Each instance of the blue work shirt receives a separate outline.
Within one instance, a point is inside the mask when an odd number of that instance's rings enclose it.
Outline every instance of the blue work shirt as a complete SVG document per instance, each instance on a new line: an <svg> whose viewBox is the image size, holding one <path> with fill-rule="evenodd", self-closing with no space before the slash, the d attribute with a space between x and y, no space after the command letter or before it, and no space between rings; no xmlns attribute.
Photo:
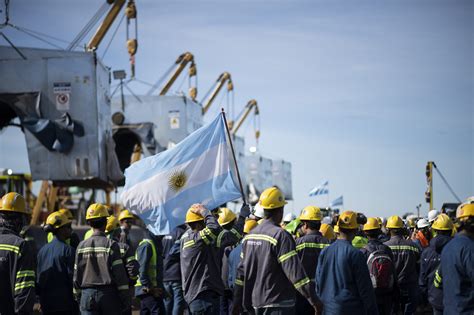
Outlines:
<svg viewBox="0 0 474 315"><path fill-rule="evenodd" d="M443 298L444 314L474 314L474 239L462 234L457 234L443 249L441 255L441 269L443 289Z"/></svg>
<svg viewBox="0 0 474 315"><path fill-rule="evenodd" d="M75 254L75 249L69 245L61 241L54 237L52 241L41 248L37 256L37 292L40 298L41 307L43 312L68 311L72 313L75 308L75 303L73 295L73 277Z"/></svg>
<svg viewBox="0 0 474 315"><path fill-rule="evenodd" d="M324 306L322 314L378 314L376 299L365 258L362 252L352 246L351 242L339 239L321 252L318 261L318 267L316 273L316 288L317 294Z"/></svg>

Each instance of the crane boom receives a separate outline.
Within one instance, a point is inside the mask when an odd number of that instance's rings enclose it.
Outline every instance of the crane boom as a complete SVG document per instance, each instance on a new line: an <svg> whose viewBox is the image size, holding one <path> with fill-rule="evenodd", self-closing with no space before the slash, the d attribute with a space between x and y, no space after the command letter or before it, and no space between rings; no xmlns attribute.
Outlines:
<svg viewBox="0 0 474 315"><path fill-rule="evenodd" d="M105 36L111 25L112 25L125 3L125 0L114 0L112 6L104 19L92 38L87 45L87 49L90 51L95 51ZM106 2L111 3L111 0L109 0Z"/></svg>
<svg viewBox="0 0 474 315"><path fill-rule="evenodd" d="M180 74L189 62L191 62L190 74L190 77L194 72L194 76L196 72L195 69L194 57L190 52L186 52L179 56L175 63L177 65L178 65L173 74L161 90L159 94L160 95L165 95L176 80Z"/></svg>
<svg viewBox="0 0 474 315"><path fill-rule="evenodd" d="M229 128L233 135L235 135L241 126L252 110L253 109L255 109L254 113L255 115L259 115L259 110L257 101L254 98L247 103L244 111L239 118L238 118L234 129L234 121L230 121L229 124Z"/></svg>
<svg viewBox="0 0 474 315"><path fill-rule="evenodd" d="M227 88L228 92L233 90L233 85L232 81L231 74L227 72L223 72L217 79L213 90L205 102L203 102L203 106L202 111L203 115L208 111L214 100L226 82L227 82Z"/></svg>

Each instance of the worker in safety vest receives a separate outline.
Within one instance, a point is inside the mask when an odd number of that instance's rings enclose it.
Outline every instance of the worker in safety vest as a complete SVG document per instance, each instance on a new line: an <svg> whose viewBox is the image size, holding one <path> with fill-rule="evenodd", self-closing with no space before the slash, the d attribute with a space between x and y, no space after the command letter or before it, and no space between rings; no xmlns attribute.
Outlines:
<svg viewBox="0 0 474 315"><path fill-rule="evenodd" d="M308 206L303 209L299 218L302 223L301 229L304 234L303 236L296 239L296 251L301 261L303 268L308 276L314 276L316 272L318 257L322 250L330 245L330 243L319 231L321 224L322 215L319 207L312 206ZM301 314L308 314L314 311L312 307L303 296L298 293L296 296L296 313Z"/></svg>
<svg viewBox="0 0 474 315"><path fill-rule="evenodd" d="M137 282L135 286L135 296L140 299L141 309L140 314L164 314L165 312L164 300L163 273L163 263L162 240L150 231L146 230L144 239L140 242L136 251L136 259L139 264L139 274Z"/></svg>
<svg viewBox="0 0 474 315"><path fill-rule="evenodd" d="M53 238L50 242L42 247L39 252L37 258L37 293L40 298L41 309L44 314L77 314L79 309L73 295L73 280L75 253L75 249L66 242L70 240L72 231L71 220L61 210L50 214L47 218L44 230L52 234Z"/></svg>
<svg viewBox="0 0 474 315"><path fill-rule="evenodd" d="M225 207L220 208L219 211L218 222L223 229L217 237L216 245L219 249L219 256L221 260L221 276L224 286L224 294L220 298L220 309L221 314L228 314L232 304L232 292L228 286L227 282L228 278L228 258L231 251L239 242L242 238L243 230L245 222L245 218L250 214L250 208L248 205L244 204L239 214L239 218L237 220L237 215L232 211Z"/></svg>
<svg viewBox="0 0 474 315"><path fill-rule="evenodd" d="M183 287L185 301L188 303L190 314L219 314L219 296L223 294L224 288L221 276L221 263L220 248L217 247L217 237L222 232L222 228L210 211L200 204L193 204L186 213L185 223L189 225L190 229L185 232L181 238L180 247L180 259Z"/></svg>
<svg viewBox="0 0 474 315"><path fill-rule="evenodd" d="M421 294L426 297L432 308L434 315L443 315L443 292L441 288L435 285L436 274L439 268L441 261L441 254L443 249L452 239L451 234L454 226L450 218L445 214L440 214L434 222L432 226L433 231L436 233L436 236L430 240L429 246L421 253L420 266L419 285Z"/></svg>
<svg viewBox="0 0 474 315"><path fill-rule="evenodd" d="M129 288L129 293L130 305L134 294L134 287L138 278L139 270L139 265L131 248L126 244L119 241L121 231L119 221L115 216L112 215L107 218L107 223L105 232L107 237L117 242L120 248L120 252L122 260L127 272ZM131 314L131 309L122 312L122 314Z"/></svg>
<svg viewBox="0 0 474 315"><path fill-rule="evenodd" d="M456 213L458 233L444 248L441 254L441 268L438 281L442 282L443 290L443 298L444 314L459 314L461 315L474 314L474 203L466 203L459 206Z"/></svg>
<svg viewBox="0 0 474 315"><path fill-rule="evenodd" d="M131 307L128 295L128 279L125 267L120 252L120 248L117 242L106 237L105 231L109 214L106 206L97 203L89 206L86 213L86 220L93 230L92 234L88 239L81 241L77 248L76 253L75 266L73 284L76 297L80 302L80 309L82 314L119 314L123 311L127 310Z"/></svg>
<svg viewBox="0 0 474 315"><path fill-rule="evenodd" d="M120 212L118 219L120 223L121 232L120 237L120 242L128 244L130 247L130 239L129 234L132 227L135 223L135 217L129 210L125 209Z"/></svg>
<svg viewBox="0 0 474 315"><path fill-rule="evenodd" d="M394 262L397 274L397 280L400 293L400 303L394 303L394 312L398 312L400 310L404 315L414 314L416 310L418 302L418 264L420 255L419 252L419 248L410 240L404 238L405 229L402 219L398 216L391 216L387 221L386 227L388 228L391 236L390 240L383 243L391 248L394 258Z"/></svg>
<svg viewBox="0 0 474 315"><path fill-rule="evenodd" d="M66 243L76 249L80 241L79 236L73 231L72 230L70 237L65 241ZM59 212L67 217L69 221L73 222L74 217L70 210L65 208L61 209L57 211ZM54 237L53 233L48 231L47 238L48 243L52 241Z"/></svg>
<svg viewBox="0 0 474 315"><path fill-rule="evenodd" d="M27 314L32 312L35 299L36 263L35 253L30 247L24 239L19 236L22 227L26 225L29 211L26 207L25 200L20 194L11 192L4 195L0 201L0 314Z"/></svg>
<svg viewBox="0 0 474 315"><path fill-rule="evenodd" d="M244 238L242 245L242 259L239 265L235 282L233 309L233 314L239 314L243 306L247 311L258 314L290 314L294 312L296 299L295 289L309 301L315 311L320 311L320 304L315 294L314 283L309 279L315 275L307 275L298 257L295 241L289 233L280 227L286 202L282 192L276 187L271 187L262 192L258 202L263 207L265 219Z"/></svg>

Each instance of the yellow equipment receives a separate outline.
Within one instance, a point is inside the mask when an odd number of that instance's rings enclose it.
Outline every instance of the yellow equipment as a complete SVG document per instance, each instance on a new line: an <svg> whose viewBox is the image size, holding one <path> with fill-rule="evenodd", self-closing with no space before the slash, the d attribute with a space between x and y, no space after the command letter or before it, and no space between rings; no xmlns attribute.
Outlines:
<svg viewBox="0 0 474 315"><path fill-rule="evenodd" d="M186 214L185 223L189 223L196 222L204 220L204 219L201 215L193 213L191 210L192 209L189 209Z"/></svg>
<svg viewBox="0 0 474 315"><path fill-rule="evenodd" d="M105 233L109 233L120 227L119 220L114 216L112 215L107 218L107 221Z"/></svg>
<svg viewBox="0 0 474 315"><path fill-rule="evenodd" d="M237 120L235 124L235 129L234 126L234 121L229 121L228 125L230 132L231 130L232 135L235 135L241 126L252 110L253 108L254 110L255 117L259 115L259 110L257 100L253 99L246 104L244 112L241 115ZM256 138L258 139L260 135L260 133L258 129L256 132Z"/></svg>
<svg viewBox="0 0 474 315"><path fill-rule="evenodd" d="M57 211L64 215L70 220L72 221L74 218L74 217L70 210L68 209L62 208Z"/></svg>
<svg viewBox="0 0 474 315"><path fill-rule="evenodd" d="M472 217L474 216L474 204L470 203L468 204L463 204L458 207L456 215L457 219L464 220L467 218Z"/></svg>
<svg viewBox="0 0 474 315"><path fill-rule="evenodd" d="M352 211L344 211L339 217L337 224L340 230L341 229L356 229L358 228L357 219L357 213Z"/></svg>
<svg viewBox="0 0 474 315"><path fill-rule="evenodd" d="M102 204L98 203L97 203L90 205L86 213L86 220L89 220L103 218L107 218L109 215L107 208L107 207Z"/></svg>
<svg viewBox="0 0 474 315"><path fill-rule="evenodd" d="M22 195L19 194L14 192L10 192L10 193L5 194L2 198L0 202L0 211L10 212L14 212L26 214L30 214L29 210L26 206L25 200Z"/></svg>
<svg viewBox="0 0 474 315"><path fill-rule="evenodd" d="M54 229L58 229L63 226L71 223L72 222L65 214L60 212L61 211L57 211L52 213L47 217L46 224L52 226Z"/></svg>
<svg viewBox="0 0 474 315"><path fill-rule="evenodd" d="M174 72L163 87L160 92L159 95L166 95L166 94L174 83L180 74L189 62L191 62L191 63L189 71L189 77L194 76L195 76L197 72L196 70L196 66L194 62L194 55L189 52L185 52L179 56L175 62L177 66Z"/></svg>
<svg viewBox="0 0 474 315"><path fill-rule="evenodd" d="M135 219L134 215L129 211L129 210L125 209L121 211L119 215L118 220L121 221L127 219Z"/></svg>
<svg viewBox="0 0 474 315"><path fill-rule="evenodd" d="M227 90L228 92L233 91L233 84L231 76L231 74L227 72L223 72L217 79L212 91L208 98L204 101L203 100L202 109L202 114L204 115L209 109L218 94L226 82L227 82Z"/></svg>
<svg viewBox="0 0 474 315"><path fill-rule="evenodd" d="M390 229L399 229L403 228L404 225L402 219L398 216L391 216L387 221L386 227Z"/></svg>
<svg viewBox="0 0 474 315"><path fill-rule="evenodd" d="M376 218L380 226L384 225L383 224L383 219L380 217L378 217Z"/></svg>
<svg viewBox="0 0 474 315"><path fill-rule="evenodd" d="M338 224L337 226L336 224L333 229L334 229L334 233L339 234L340 233L339 228Z"/></svg>
<svg viewBox="0 0 474 315"><path fill-rule="evenodd" d="M221 226L223 226L230 223L236 219L236 216L234 212L227 208L220 208L219 210L219 214L218 221Z"/></svg>
<svg viewBox="0 0 474 315"><path fill-rule="evenodd" d="M449 216L443 213L440 213L437 218L434 222L432 226L433 229L436 230L452 230L454 226L454 225L452 221L449 217Z"/></svg>
<svg viewBox="0 0 474 315"><path fill-rule="evenodd" d="M125 3L125 0L114 0L113 4L108 13L92 38L87 45L87 49L90 51L95 51L105 36L111 25L112 25Z"/></svg>
<svg viewBox="0 0 474 315"><path fill-rule="evenodd" d="M243 233L247 234L254 228L258 225L257 221L252 219L247 219L245 222L244 226Z"/></svg>
<svg viewBox="0 0 474 315"><path fill-rule="evenodd" d="M306 206L303 210L299 218L302 221L306 220L309 221L320 221L322 220L322 216L320 208L313 206Z"/></svg>
<svg viewBox="0 0 474 315"><path fill-rule="evenodd" d="M268 210L270 210L282 207L287 203L281 191L276 187L272 187L265 189L260 196L259 201L259 203L263 209Z"/></svg>
<svg viewBox="0 0 474 315"><path fill-rule="evenodd" d="M322 225L321 223L320 231L321 233L326 239L331 240L335 239L336 237L333 227L331 225L324 223Z"/></svg>
<svg viewBox="0 0 474 315"><path fill-rule="evenodd" d="M411 228L415 228L416 226L415 218L409 218L407 221L407 225Z"/></svg>
<svg viewBox="0 0 474 315"><path fill-rule="evenodd" d="M363 226L363 231L366 231L380 229L381 227L379 222L377 218L375 218L371 217L367 219L367 223Z"/></svg>

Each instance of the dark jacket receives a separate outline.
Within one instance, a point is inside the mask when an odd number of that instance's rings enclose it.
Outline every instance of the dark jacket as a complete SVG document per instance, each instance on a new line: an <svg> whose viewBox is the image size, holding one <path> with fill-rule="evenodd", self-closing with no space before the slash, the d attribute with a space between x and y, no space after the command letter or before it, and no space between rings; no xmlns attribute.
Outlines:
<svg viewBox="0 0 474 315"><path fill-rule="evenodd" d="M165 236L162 241L163 248L164 266L164 270L163 281L181 281L181 275L179 255L173 255L169 253L174 244L180 244L180 239L188 227L184 224L178 226L171 231L170 235Z"/></svg>
<svg viewBox="0 0 474 315"><path fill-rule="evenodd" d="M72 286L74 267L75 253L75 249L71 246L61 241L54 237L51 242L43 246L38 253L37 266L37 292L40 298L41 307L43 312L69 311L73 312L75 305L73 294L73 284Z"/></svg>
<svg viewBox="0 0 474 315"><path fill-rule="evenodd" d="M223 295L224 287L221 277L221 260L219 254L220 250L217 246L217 238L223 229L209 211L205 218L206 227L198 233L188 229L183 235L180 242L180 263L184 296L185 299L188 304L197 298L200 293L207 291L212 291L219 295Z"/></svg>
<svg viewBox="0 0 474 315"><path fill-rule="evenodd" d="M0 227L0 314L28 313L32 312L35 299L36 263L36 258L34 249L30 247L31 245L12 230Z"/></svg>
<svg viewBox="0 0 474 315"><path fill-rule="evenodd" d="M435 238L431 239L429 246L422 253L420 261L420 267L419 284L421 293L425 296L428 296L428 300L431 305L438 310L443 310L443 292L441 288L437 288L434 284L435 274L441 262L441 253L446 244L451 240L451 236L437 235Z"/></svg>
<svg viewBox="0 0 474 315"><path fill-rule="evenodd" d="M418 277L417 266L420 256L418 247L410 240L407 240L400 236L392 236L389 241L383 243L391 248L394 258L394 262L398 278L398 284L400 287L407 286L418 286Z"/></svg>
<svg viewBox="0 0 474 315"><path fill-rule="evenodd" d="M330 245L330 242L318 231L314 232L310 233L296 239L296 250L301 261L306 274L312 278L314 274L315 275L317 267L317 262L320 254L322 250Z"/></svg>
<svg viewBox="0 0 474 315"><path fill-rule="evenodd" d="M321 252L318 262L318 267L316 273L316 283L317 293L324 306L324 314L378 314L376 299L367 266L365 258L361 251L353 247L349 241L339 239Z"/></svg>
<svg viewBox="0 0 474 315"><path fill-rule="evenodd" d="M443 287L443 299L444 313L449 315L454 314L474 314L474 239L462 234L457 234L443 249L441 255L441 271Z"/></svg>
<svg viewBox="0 0 474 315"><path fill-rule="evenodd" d="M235 303L242 303L246 309L274 306L293 306L295 302L295 289L306 298L316 299L313 283L305 272L297 254L295 241L289 233L270 220L265 220L243 238L242 249L242 259L238 267L234 291Z"/></svg>

